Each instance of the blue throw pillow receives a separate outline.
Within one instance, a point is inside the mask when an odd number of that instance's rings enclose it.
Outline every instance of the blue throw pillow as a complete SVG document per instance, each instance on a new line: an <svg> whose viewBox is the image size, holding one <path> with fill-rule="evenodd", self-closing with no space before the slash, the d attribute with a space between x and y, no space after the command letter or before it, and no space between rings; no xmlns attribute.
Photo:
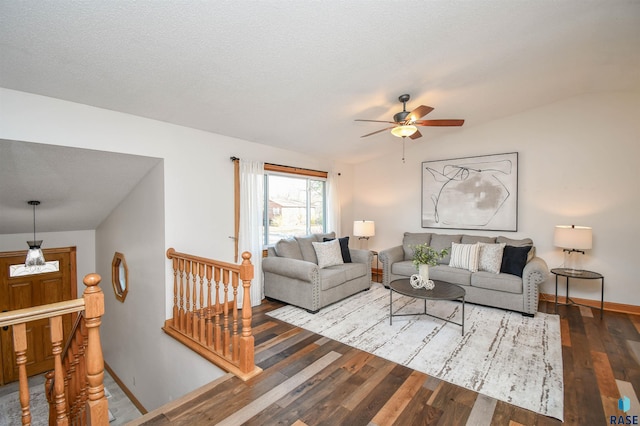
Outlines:
<svg viewBox="0 0 640 426"><path fill-rule="evenodd" d="M524 268L526 264L529 251L531 250L531 246L517 247L508 245L504 247L502 262L500 272L515 275L522 278Z"/></svg>
<svg viewBox="0 0 640 426"><path fill-rule="evenodd" d="M338 239L340 244L341 252L344 264L345 263L352 263L352 261L348 245L349 241L349 237L347 236L348 237L343 237ZM324 242L333 240L333 238L323 238Z"/></svg>

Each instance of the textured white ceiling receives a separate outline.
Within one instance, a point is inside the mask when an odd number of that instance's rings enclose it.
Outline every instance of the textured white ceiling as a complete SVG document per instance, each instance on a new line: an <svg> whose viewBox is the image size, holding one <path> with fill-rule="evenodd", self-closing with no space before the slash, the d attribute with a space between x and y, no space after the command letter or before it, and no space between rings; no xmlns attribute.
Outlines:
<svg viewBox="0 0 640 426"><path fill-rule="evenodd" d="M389 120L401 107L396 98L403 93L411 93L410 110L421 104L436 108L427 118L464 118L468 127L584 93L606 90L640 90L640 0L546 0L352 1L336 0L314 1L290 0L244 1L98 1L82 2L61 0L53 2L31 1L0 1L0 86L123 112L352 163L364 161L397 150L394 137L386 132L363 139L359 136L383 127L373 123L354 123L356 118ZM465 131L461 128L424 128L423 137L412 143L429 144L429 139L447 132Z"/></svg>

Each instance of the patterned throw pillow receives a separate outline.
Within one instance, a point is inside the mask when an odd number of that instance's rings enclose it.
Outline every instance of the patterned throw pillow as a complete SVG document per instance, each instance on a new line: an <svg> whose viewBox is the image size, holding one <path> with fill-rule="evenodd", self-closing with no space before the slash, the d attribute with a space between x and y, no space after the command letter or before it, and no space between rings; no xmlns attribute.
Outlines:
<svg viewBox="0 0 640 426"><path fill-rule="evenodd" d="M466 269L472 272L478 272L479 248L479 244L459 244L452 241L452 247L449 265L451 267L462 269Z"/></svg>
<svg viewBox="0 0 640 426"><path fill-rule="evenodd" d="M487 271L496 274L500 273L502 262L504 248L506 244L504 243L496 244L478 243L480 248L478 269L481 271Z"/></svg>
<svg viewBox="0 0 640 426"><path fill-rule="evenodd" d="M312 242L313 247L316 253L318 261L318 266L321 268L325 268L331 266L342 264L344 263L342 256L339 240L334 239L330 241L324 242Z"/></svg>

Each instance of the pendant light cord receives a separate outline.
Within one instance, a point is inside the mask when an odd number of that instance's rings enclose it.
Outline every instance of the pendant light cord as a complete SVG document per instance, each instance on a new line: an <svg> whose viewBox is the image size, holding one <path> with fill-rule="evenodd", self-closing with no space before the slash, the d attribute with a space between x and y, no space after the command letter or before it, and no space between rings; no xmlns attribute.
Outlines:
<svg viewBox="0 0 640 426"><path fill-rule="evenodd" d="M36 205L34 202L33 207L33 231L34 235L33 239L35 243L36 240L36 226L35 213Z"/></svg>

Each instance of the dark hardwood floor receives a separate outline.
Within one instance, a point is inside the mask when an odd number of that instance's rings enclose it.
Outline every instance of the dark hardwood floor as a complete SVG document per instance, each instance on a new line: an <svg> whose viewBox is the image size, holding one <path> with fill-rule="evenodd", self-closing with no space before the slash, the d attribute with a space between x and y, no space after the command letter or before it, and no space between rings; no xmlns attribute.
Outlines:
<svg viewBox="0 0 640 426"><path fill-rule="evenodd" d="M210 425L217 424L240 425L403 425L437 424L444 425L557 425L561 422L476 393L271 318L265 313L282 305L274 302L266 301L254 310L253 320L256 348L256 363L265 371L246 383L229 374L186 396L149 413L132 424L155 425ZM640 410L636 390L640 389L640 320L637 316L605 311L603 321L596 309L572 306L560 308L564 374L564 421L571 425L610 425L610 416L637 415ZM631 411L624 413L618 409L618 400L622 395L631 399ZM540 312L553 312L553 303L540 302Z"/></svg>

